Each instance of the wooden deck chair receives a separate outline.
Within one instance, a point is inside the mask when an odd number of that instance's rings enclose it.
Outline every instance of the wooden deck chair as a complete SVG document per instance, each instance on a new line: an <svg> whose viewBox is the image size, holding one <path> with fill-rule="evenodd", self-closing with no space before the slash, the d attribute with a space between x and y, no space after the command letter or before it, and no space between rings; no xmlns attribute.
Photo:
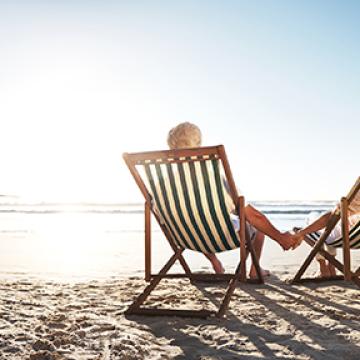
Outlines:
<svg viewBox="0 0 360 360"><path fill-rule="evenodd" d="M223 145L218 146L185 149L123 154L123 158L141 191L145 199L145 280L150 282L143 292L130 306L125 314L167 315L205 317L212 315L223 316L228 307L232 295L238 282L245 282L249 280L246 276L246 259L249 252L257 272L257 282L262 283L263 279L258 262L245 226L244 203L244 196L239 198ZM179 278L186 277L193 283L197 280L214 281L228 280L228 287L224 298L217 312L213 312L206 310L174 310L147 308L141 306L162 278ZM192 273L183 256L183 251L187 249L204 253L214 253L230 250L239 247L240 261L234 274L198 274ZM151 274L151 214L155 217L174 253L158 274ZM240 232L235 231L230 217L231 205L240 219ZM178 259L185 273L181 274L168 274L169 270Z"/></svg>
<svg viewBox="0 0 360 360"><path fill-rule="evenodd" d="M348 218L348 207L360 190L360 177L359 177L347 196L342 198L340 204L340 209L333 211L324 230L321 234L317 232L308 234L305 238L305 241L313 248L293 279L292 283L317 280L315 281L324 281L329 280L344 279L348 281L352 281L360 287L360 267L354 272L351 271L351 258L350 249L360 249L360 221L359 221L349 229ZM328 278L302 278L302 276L316 255L318 252L338 269L344 275ZM327 245L343 249L343 264L325 250L323 246L327 238L338 222L341 219L342 229L342 236L336 239L333 242L325 244Z"/></svg>

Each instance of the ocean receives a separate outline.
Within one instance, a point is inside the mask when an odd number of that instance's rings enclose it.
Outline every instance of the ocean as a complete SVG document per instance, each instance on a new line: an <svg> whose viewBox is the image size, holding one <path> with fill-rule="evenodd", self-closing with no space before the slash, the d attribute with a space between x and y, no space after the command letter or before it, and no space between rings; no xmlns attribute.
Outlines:
<svg viewBox="0 0 360 360"><path fill-rule="evenodd" d="M86 203L65 203L25 202L16 197L0 196L0 276L5 277L23 276L22 275L78 281L113 277L142 276L144 267L144 224L142 204ZM281 231L290 230L294 226L304 226L310 213L327 211L334 206L335 201L298 201L294 202L274 201L255 201L251 203L264 213ZM309 251L309 247L305 243L294 251L284 252L279 245L266 237L261 263L263 267L268 268L274 273L295 271ZM153 271L158 270L171 254L171 250L155 221L153 221L152 252ZM210 265L203 255L188 250L185 257L195 271L211 271ZM236 266L239 254L238 249L218 255L228 271ZM174 270L180 270L178 265Z"/></svg>

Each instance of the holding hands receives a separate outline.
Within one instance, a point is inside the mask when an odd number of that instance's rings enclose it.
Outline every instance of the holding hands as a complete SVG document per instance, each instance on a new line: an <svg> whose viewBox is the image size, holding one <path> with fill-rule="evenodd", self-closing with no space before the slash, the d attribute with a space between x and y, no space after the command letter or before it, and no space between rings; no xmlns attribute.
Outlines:
<svg viewBox="0 0 360 360"><path fill-rule="evenodd" d="M294 233L288 231L286 232L281 233L281 237L278 242L282 247L285 251L292 249L293 250L297 248L301 243L304 237L302 234Z"/></svg>

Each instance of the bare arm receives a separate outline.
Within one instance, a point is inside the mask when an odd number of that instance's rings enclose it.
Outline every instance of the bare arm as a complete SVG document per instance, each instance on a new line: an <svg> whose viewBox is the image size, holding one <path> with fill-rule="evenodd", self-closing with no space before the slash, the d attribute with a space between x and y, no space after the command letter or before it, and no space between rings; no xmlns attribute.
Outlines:
<svg viewBox="0 0 360 360"><path fill-rule="evenodd" d="M296 233L299 235L304 236L309 233L317 231L324 228L326 226L329 219L332 213L333 212L327 212L313 222L308 226Z"/></svg>
<svg viewBox="0 0 360 360"><path fill-rule="evenodd" d="M266 216L251 205L247 205L245 208L245 217L248 223L252 225L258 230L271 238L276 241L286 250L292 246L294 242L290 233L281 233L270 221Z"/></svg>
<svg viewBox="0 0 360 360"><path fill-rule="evenodd" d="M257 229L266 235L270 237L275 240L279 239L280 238L282 233L277 229L274 226L265 215L251 205L247 205L245 208L245 216L247 221Z"/></svg>

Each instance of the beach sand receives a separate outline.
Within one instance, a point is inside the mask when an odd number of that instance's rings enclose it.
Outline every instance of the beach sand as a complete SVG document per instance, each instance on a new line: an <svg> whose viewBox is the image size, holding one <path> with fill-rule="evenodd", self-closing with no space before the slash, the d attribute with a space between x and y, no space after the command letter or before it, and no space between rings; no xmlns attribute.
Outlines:
<svg viewBox="0 0 360 360"><path fill-rule="evenodd" d="M124 316L124 312L135 296L143 290L147 283L139 277L133 277L75 283L45 280L22 276L0 280L0 359L29 359L34 360L59 359L207 359L360 359L360 290L354 285L341 281L318 284L313 283L294 287L285 281L290 276L282 271L272 275L265 285L242 284L236 290L225 318L200 319L167 317ZM151 298L151 305L160 305L176 308L201 308L214 309L221 299L225 289L224 285L199 284L195 287L184 279L179 280L162 280Z"/></svg>
<svg viewBox="0 0 360 360"><path fill-rule="evenodd" d="M266 239L261 264L272 272L265 285L241 285L236 290L224 319L211 318L204 320L187 318L124 316L125 310L146 285L142 277L144 267L143 214L91 213L66 212L39 214L31 211L28 215L18 211L0 213L0 360L35 360L60 359L103 360L126 359L194 359L200 360L249 359L360 359L360 289L348 283L338 282L292 286L285 282L293 276L309 251L309 247L304 244L294 251L285 252L273 241ZM198 308L214 309L220 302L225 290L225 285L199 284L195 287L186 280L162 280L147 305L189 309ZM154 225L152 266L154 273L161 268L171 254L171 249ZM278 214L270 219L283 231L304 224L304 214ZM189 252L184 256L194 271L211 271L209 262L200 254ZM239 259L239 250L234 250L218 255L228 272L235 267ZM354 268L360 266L360 251L353 251L352 264ZM317 265L312 263L306 277L317 271ZM179 271L180 266L174 266L174 271Z"/></svg>

